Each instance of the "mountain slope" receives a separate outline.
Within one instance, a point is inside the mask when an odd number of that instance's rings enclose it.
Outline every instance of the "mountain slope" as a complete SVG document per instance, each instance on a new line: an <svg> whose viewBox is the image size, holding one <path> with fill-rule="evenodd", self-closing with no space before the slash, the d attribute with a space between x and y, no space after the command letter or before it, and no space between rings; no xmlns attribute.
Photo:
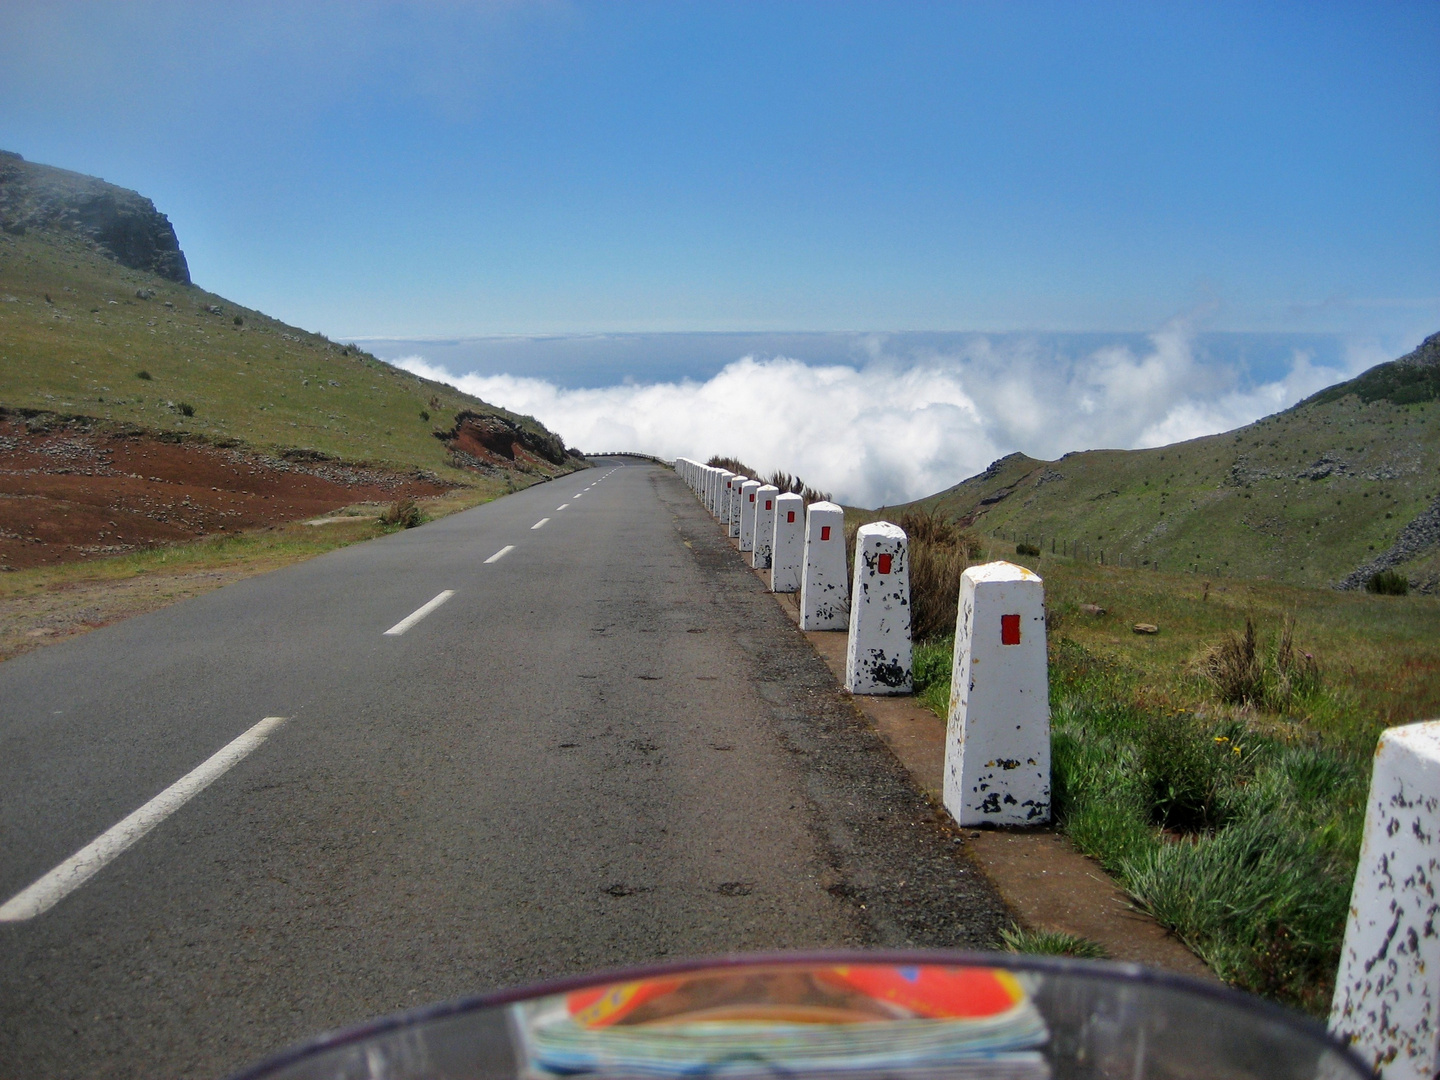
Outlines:
<svg viewBox="0 0 1440 1080"><path fill-rule="evenodd" d="M1209 574L1271 578L1294 584L1360 587L1376 570L1393 567L1407 573L1415 586L1432 593L1440 581L1440 336L1436 333L1413 352L1325 390L1287 410L1230 432L1154 449L1084 451L1048 463L1016 454L995 462L985 472L913 504L973 523L982 532L1023 539L1090 558L1175 570L1192 569Z"/></svg>
<svg viewBox="0 0 1440 1080"><path fill-rule="evenodd" d="M456 390L394 369L370 355L296 328L191 285L187 266L172 227L146 198L96 179L26 162L9 153L0 157L0 406L85 416L271 449L303 449L350 460L427 470L460 482L481 470L564 472L580 464L544 426ZM513 432L512 447L479 450L459 438L467 418Z"/></svg>

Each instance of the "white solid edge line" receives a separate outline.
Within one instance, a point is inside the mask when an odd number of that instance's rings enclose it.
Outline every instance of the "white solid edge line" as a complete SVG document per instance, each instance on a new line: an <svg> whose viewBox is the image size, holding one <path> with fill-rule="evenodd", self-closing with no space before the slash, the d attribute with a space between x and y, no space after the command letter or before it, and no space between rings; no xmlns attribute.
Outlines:
<svg viewBox="0 0 1440 1080"><path fill-rule="evenodd" d="M403 634L454 595L454 590L444 590L418 609L384 632L384 636L398 636Z"/></svg>
<svg viewBox="0 0 1440 1080"><path fill-rule="evenodd" d="M531 531L537 530L541 528L550 521L549 516L541 519L535 524L531 526Z"/></svg>
<svg viewBox="0 0 1440 1080"><path fill-rule="evenodd" d="M32 918L44 912L82 885L172 813L261 745L272 731L285 721L287 717L271 716L263 719L180 779L12 898L0 907L0 922L17 922Z"/></svg>
<svg viewBox="0 0 1440 1080"><path fill-rule="evenodd" d="M567 508L570 504L568 502L556 508L557 512Z"/></svg>
<svg viewBox="0 0 1440 1080"><path fill-rule="evenodd" d="M483 561L487 564L497 562L507 554L514 549L514 545L507 545L485 560Z"/></svg>

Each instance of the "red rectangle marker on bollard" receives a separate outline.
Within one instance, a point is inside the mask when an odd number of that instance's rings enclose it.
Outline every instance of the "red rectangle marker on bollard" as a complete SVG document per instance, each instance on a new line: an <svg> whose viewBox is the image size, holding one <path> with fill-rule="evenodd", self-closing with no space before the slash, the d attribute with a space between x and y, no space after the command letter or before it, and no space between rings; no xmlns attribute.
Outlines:
<svg viewBox="0 0 1440 1080"><path fill-rule="evenodd" d="M1001 641L1003 645L1019 645L1021 641L1020 614L1003 614L1001 618Z"/></svg>
<svg viewBox="0 0 1440 1080"><path fill-rule="evenodd" d="M795 523L795 511L787 511L787 523Z"/></svg>
<svg viewBox="0 0 1440 1080"><path fill-rule="evenodd" d="M828 541L830 538L831 526L822 526L821 531L821 541Z"/></svg>
<svg viewBox="0 0 1440 1080"><path fill-rule="evenodd" d="M883 553L878 556L878 573L884 575L890 574L892 570L892 562L893 556L887 553Z"/></svg>

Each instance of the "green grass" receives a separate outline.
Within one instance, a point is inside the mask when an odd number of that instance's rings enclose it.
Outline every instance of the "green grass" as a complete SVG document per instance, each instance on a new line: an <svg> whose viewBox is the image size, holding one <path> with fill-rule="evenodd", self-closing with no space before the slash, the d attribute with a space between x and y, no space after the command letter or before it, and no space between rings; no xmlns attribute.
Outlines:
<svg viewBox="0 0 1440 1080"><path fill-rule="evenodd" d="M1093 940L1062 931L1030 930L1015 926L1000 931L1000 937L1006 949L1010 952L1024 954L1055 955L1087 959L1102 959L1109 956L1104 947Z"/></svg>
<svg viewBox="0 0 1440 1080"><path fill-rule="evenodd" d="M1370 758L1317 740L1268 734L1214 713L1147 707L1134 699L1135 681L1125 669L1101 661L1070 641L1056 647L1051 668L1053 805L1056 821L1080 850L1095 857L1145 907L1189 945L1227 982L1321 1015L1328 1008L1358 852Z"/></svg>
<svg viewBox="0 0 1440 1080"><path fill-rule="evenodd" d="M1054 812L1057 824L1080 850L1095 857L1133 897L1233 984L1320 1015L1328 1007L1358 851L1372 755L1378 733L1391 724L1440 716L1440 602L1428 597L1372 595L1096 566L1047 556L1023 559L1045 577L1049 612ZM1206 661L1227 637L1243 639L1247 618L1254 624L1258 691L1237 701L1206 674ZM917 698L940 716L947 713L952 642L947 636L915 647ZM1313 657L1314 676L1276 692L1284 625L1293 618L1292 652ZM1159 625L1159 635L1136 635L1130 627L1141 621ZM1103 606L1104 616L1083 613L1082 604Z"/></svg>
<svg viewBox="0 0 1440 1080"><path fill-rule="evenodd" d="M432 432L452 426L456 412L466 409L503 415L536 432L545 430L532 419L513 415L452 388L402 372L366 354L296 328L202 290L126 268L67 235L31 231L22 237L0 233L0 404L130 423L154 430L196 433L216 439L237 439L257 447L313 449L348 460L429 469L449 479L472 481L475 473L451 468L445 446ZM154 291L151 299L138 298L139 289ZM208 305L220 306L223 315L207 312Z"/></svg>

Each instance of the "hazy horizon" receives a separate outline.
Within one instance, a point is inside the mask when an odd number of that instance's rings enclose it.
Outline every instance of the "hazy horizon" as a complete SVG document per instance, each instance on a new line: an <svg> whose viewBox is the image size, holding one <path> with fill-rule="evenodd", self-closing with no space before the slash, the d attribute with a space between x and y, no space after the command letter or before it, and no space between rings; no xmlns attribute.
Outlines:
<svg viewBox="0 0 1440 1080"><path fill-rule="evenodd" d="M1164 445L1241 426L1394 356L1338 335L1199 333L1181 319L1151 334L700 334L560 335L453 340L359 340L359 344L401 368L449 383L501 407L533 416L585 452L633 450L664 457L732 455L765 472L782 468L852 504L871 506L907 501L945 489L1014 450L1049 460L1075 450Z"/></svg>

